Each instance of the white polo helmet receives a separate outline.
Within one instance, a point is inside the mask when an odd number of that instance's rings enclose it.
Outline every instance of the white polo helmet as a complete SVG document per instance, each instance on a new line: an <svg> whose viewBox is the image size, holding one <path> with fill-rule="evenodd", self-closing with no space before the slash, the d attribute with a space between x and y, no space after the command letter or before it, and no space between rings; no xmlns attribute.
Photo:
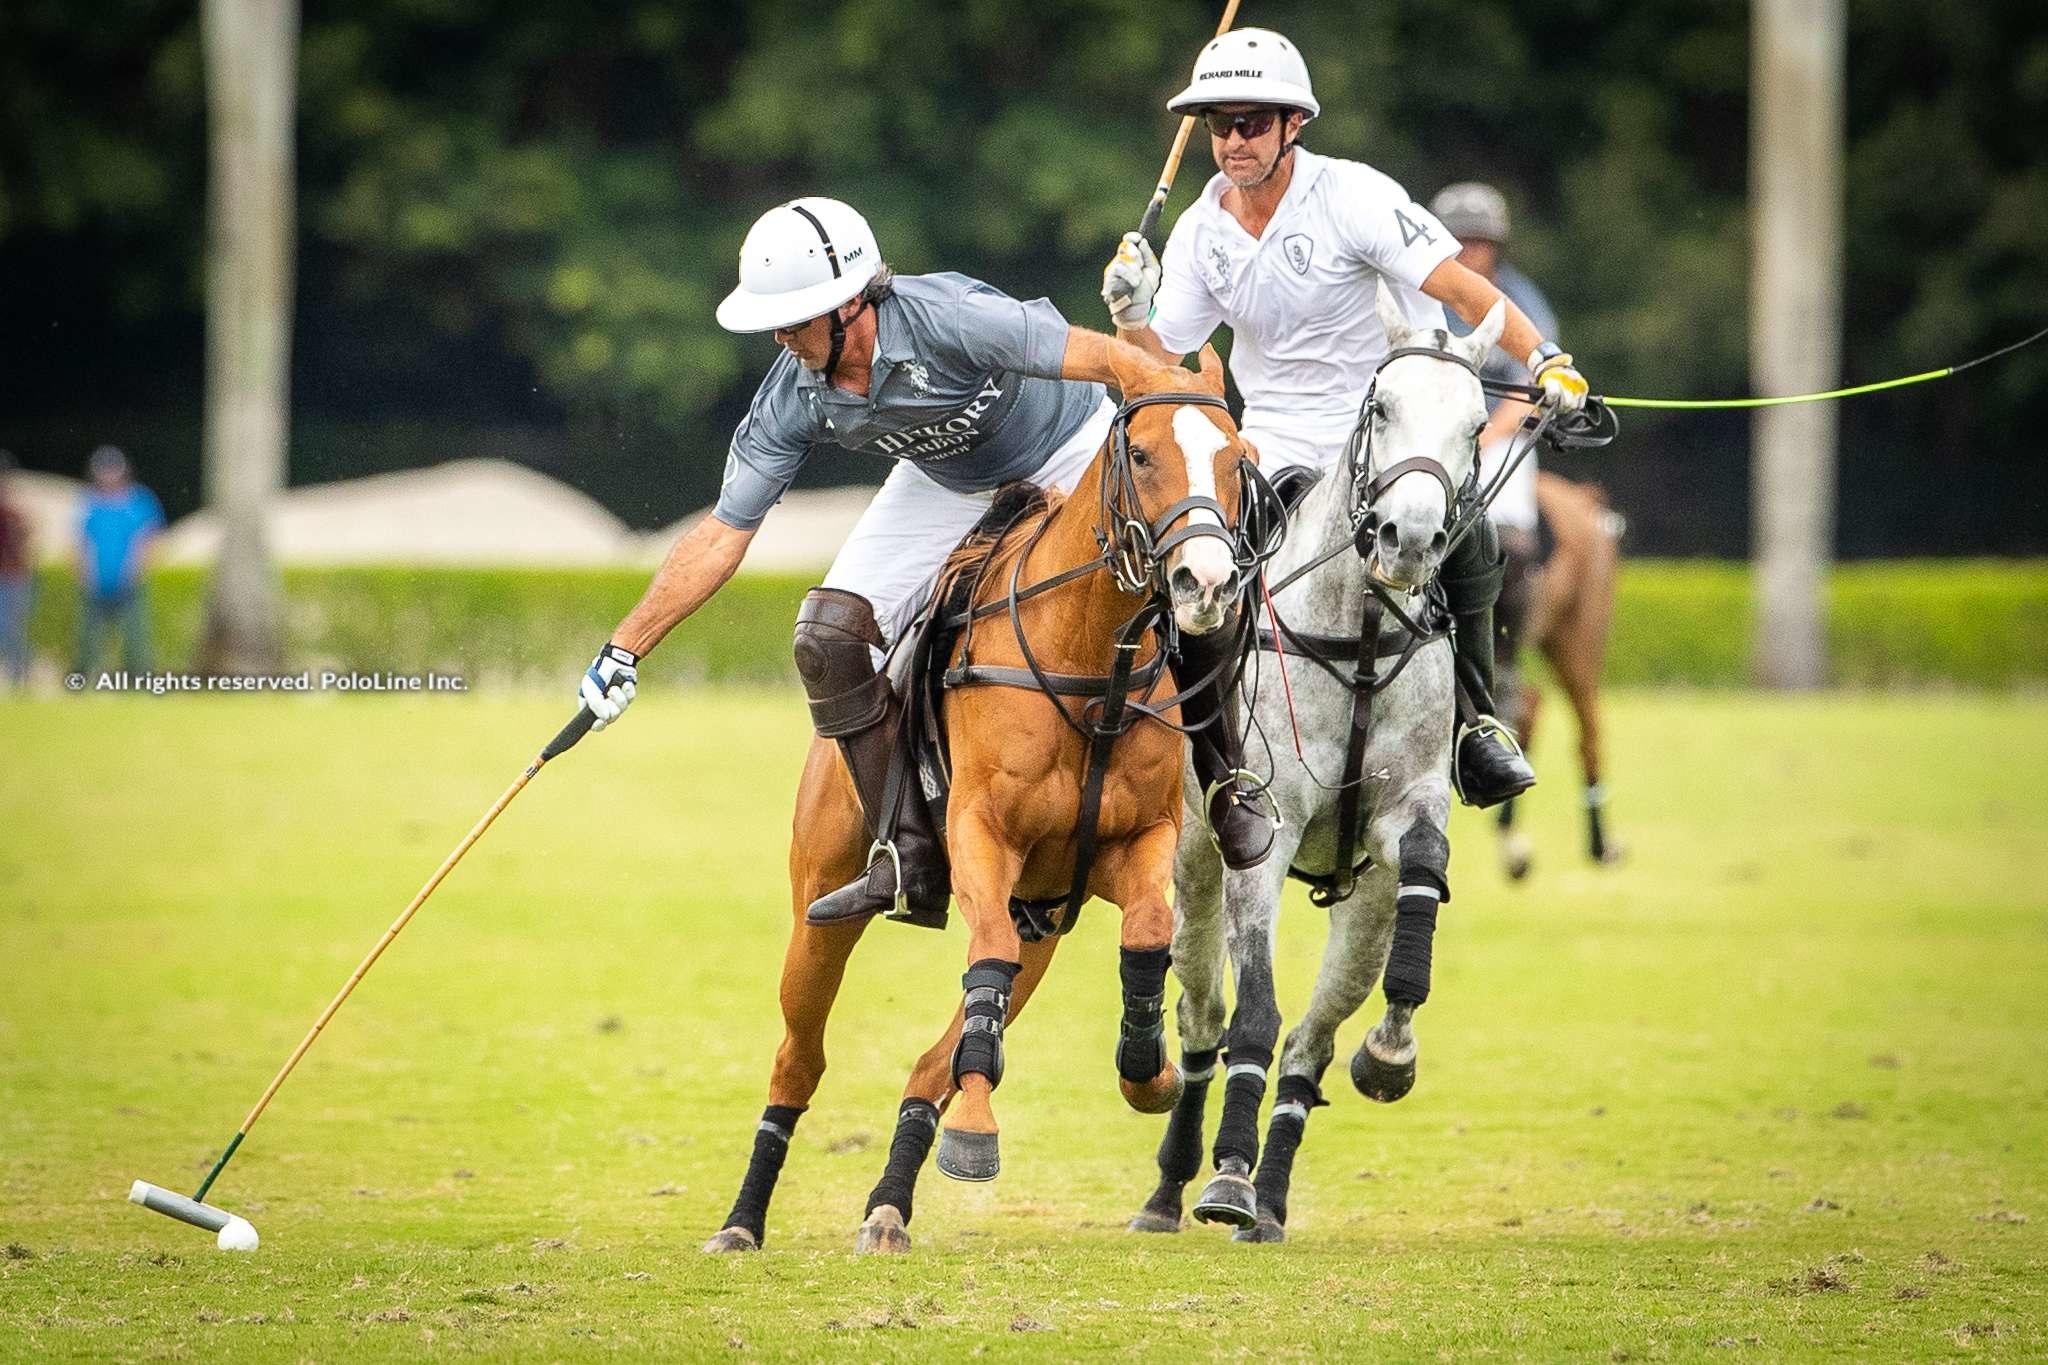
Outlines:
<svg viewBox="0 0 2048 1365"><path fill-rule="evenodd" d="M1504 244L1509 240L1510 218L1507 202L1499 190L1482 182L1459 182L1446 187L1430 202L1430 210L1454 236L1462 240L1475 239Z"/></svg>
<svg viewBox="0 0 2048 1365"><path fill-rule="evenodd" d="M1189 86L1168 102L1169 111L1190 114L1214 105L1236 103L1282 106L1302 110L1307 121L1320 113L1306 66L1297 48L1284 36L1263 28L1235 29L1214 39L1198 56Z"/></svg>
<svg viewBox="0 0 2048 1365"><path fill-rule="evenodd" d="M715 314L719 325L734 333L759 333L794 326L821 316L856 298L883 264L871 226L859 212L839 200L805 196L767 211L752 225L740 250L739 284L719 305Z"/></svg>

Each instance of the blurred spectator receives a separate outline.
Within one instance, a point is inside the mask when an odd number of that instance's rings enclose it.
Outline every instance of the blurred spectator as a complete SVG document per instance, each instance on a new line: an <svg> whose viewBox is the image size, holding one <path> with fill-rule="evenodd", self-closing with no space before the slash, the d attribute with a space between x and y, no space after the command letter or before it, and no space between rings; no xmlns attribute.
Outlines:
<svg viewBox="0 0 2048 1365"><path fill-rule="evenodd" d="M30 656L27 630L33 579L28 517L11 501L10 477L16 465L11 453L0 449L0 662L10 683L17 688L26 684Z"/></svg>
<svg viewBox="0 0 2048 1365"><path fill-rule="evenodd" d="M160 502L150 490L132 481L128 460L118 448L105 444L93 452L87 468L92 483L81 500L77 567L82 597L78 671L90 679L96 675L99 638L106 626L115 625L121 633L123 669L132 674L148 671L149 657L143 580L157 535L165 524Z"/></svg>
<svg viewBox="0 0 2048 1365"><path fill-rule="evenodd" d="M1478 182L1463 182L1443 188L1430 204L1431 210L1461 243L1459 261L1497 286L1525 312L1543 336L1558 340L1558 318L1539 287L1504 259L1510 232L1508 205L1498 188ZM1536 492L1538 463L1533 447L1515 468L1490 511L1510 555L1533 553L1538 521ZM1498 402L1480 438L1482 484L1496 478L1516 427L1529 410L1529 405L1510 399ZM1523 364L1496 348L1481 369L1486 378L1528 385L1531 376ZM1471 328L1453 316L1448 319L1452 331L1463 335Z"/></svg>

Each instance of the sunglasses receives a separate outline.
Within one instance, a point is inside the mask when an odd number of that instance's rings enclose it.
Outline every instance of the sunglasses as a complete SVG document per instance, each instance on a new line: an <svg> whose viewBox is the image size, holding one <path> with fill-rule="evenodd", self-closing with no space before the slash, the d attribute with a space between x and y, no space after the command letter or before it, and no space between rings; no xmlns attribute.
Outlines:
<svg viewBox="0 0 2048 1365"><path fill-rule="evenodd" d="M1227 140L1234 131L1248 141L1262 137L1273 127L1279 116L1276 112L1269 110L1264 111L1229 113L1211 110L1204 113L1203 117L1210 135L1219 140Z"/></svg>

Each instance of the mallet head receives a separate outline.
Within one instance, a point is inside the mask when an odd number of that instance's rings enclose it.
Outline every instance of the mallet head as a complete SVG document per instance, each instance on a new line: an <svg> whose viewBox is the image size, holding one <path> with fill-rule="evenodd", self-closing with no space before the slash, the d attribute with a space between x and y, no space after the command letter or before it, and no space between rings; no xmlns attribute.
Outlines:
<svg viewBox="0 0 2048 1365"><path fill-rule="evenodd" d="M252 1225L237 1215L138 1179L133 1182L129 1196L130 1201L154 1211L217 1234L217 1246L222 1250L254 1251L260 1242Z"/></svg>

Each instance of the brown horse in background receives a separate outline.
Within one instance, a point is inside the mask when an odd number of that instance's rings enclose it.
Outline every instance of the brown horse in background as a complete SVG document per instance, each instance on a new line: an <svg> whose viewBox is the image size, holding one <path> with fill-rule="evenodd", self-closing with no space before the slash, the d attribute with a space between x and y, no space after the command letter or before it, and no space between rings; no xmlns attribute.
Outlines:
<svg viewBox="0 0 2048 1365"><path fill-rule="evenodd" d="M1223 628L1240 587L1231 533L1242 503L1246 451L1224 406L1221 359L1205 347L1198 376L1176 366L1118 367L1125 404L1104 447L1074 490L1000 537L974 581L971 605L983 609L955 651L942 704L952 770L945 831L955 898L970 932L963 1002L943 1034L917 1061L905 1090L887 1164L855 1243L859 1251L906 1251L913 1185L944 1115L938 1166L956 1179L991 1180L999 1167L992 1092L1002 1075L1002 1027L1019 1013L1048 967L1059 937L1022 938L1011 903L1065 900L1072 884L1091 738L1082 732L1102 703L1063 684L1107 679L1123 647L1134 675L1155 682L1165 674L1158 635L1125 629L1141 610L1169 614L1184 634ZM825 1072L824 1028L866 920L819 925L806 921L807 906L863 871L872 838L836 743L815 739L799 788L789 866L794 917L779 990L785 1026L751 1160L735 1206L705 1251L755 1250L764 1239L767 1208L795 1126ZM1173 1108L1183 1083L1164 1046L1162 1005L1173 919L1168 894L1180 828L1185 744L1176 706L1159 703L1113 740L1104 766L1093 859L1084 890L1122 909L1123 1030L1116 1058L1120 1089L1131 1108L1153 1114ZM1063 680L1062 696L1032 684L1034 673ZM1009 677L952 679L964 665ZM1071 570L1070 580L1036 595L1029 588ZM1058 908L1050 917L1063 931L1072 921Z"/></svg>
<svg viewBox="0 0 2048 1365"><path fill-rule="evenodd" d="M1527 536L1502 536L1510 556L1509 579L1523 574L1522 590L1503 593L1503 626L1514 645L1537 649L1548 662L1577 719L1589 858L1604 865L1620 861L1621 849L1606 832L1600 685L1612 623L1619 567L1621 519L1599 487L1543 471L1537 481L1538 512L1551 531L1556 546L1540 568L1533 561L1535 548ZM1502 865L1510 879L1526 877L1533 857L1527 838L1514 830L1515 801L1502 805L1498 819ZM1525 748L1531 743L1542 701L1540 690L1515 667L1511 672L1520 685L1501 688L1503 696L1518 698L1518 714L1511 719ZM1510 618L1520 609L1520 625Z"/></svg>

